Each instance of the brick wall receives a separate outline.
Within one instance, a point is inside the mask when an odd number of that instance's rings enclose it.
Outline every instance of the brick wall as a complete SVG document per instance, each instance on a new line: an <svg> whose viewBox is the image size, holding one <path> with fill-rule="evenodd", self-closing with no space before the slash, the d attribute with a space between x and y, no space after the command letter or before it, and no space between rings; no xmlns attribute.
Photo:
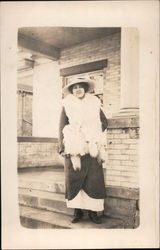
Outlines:
<svg viewBox="0 0 160 250"><path fill-rule="evenodd" d="M139 129L137 128L121 128L117 129L108 129L108 150L107 148L108 154L107 168L106 179L106 184L108 185L126 187L130 187L137 188L138 186L138 145Z"/></svg>
<svg viewBox="0 0 160 250"><path fill-rule="evenodd" d="M139 137L139 121L138 117L126 118L116 118L109 120L109 124L107 134L107 153L106 176L106 189L107 197L105 200L105 214L117 218L122 219L124 223L124 228L135 228L139 226L139 166L138 162L139 156L138 157Z"/></svg>
<svg viewBox="0 0 160 250"><path fill-rule="evenodd" d="M113 119L108 122L110 122L107 133L107 153L108 151L107 158L108 158L106 166L106 185L133 188L139 188L138 175L139 170L138 165L138 154L139 132L138 118L122 118L120 119Z"/></svg>
<svg viewBox="0 0 160 250"><path fill-rule="evenodd" d="M32 139L30 138L22 137L21 140L23 140L18 142L18 168L33 167L41 167L41 166L45 167L50 166L61 165L63 164L63 160L59 154L58 153L58 142L53 139L53 140L47 142L47 140L41 140L41 138L36 138L32 137Z"/></svg>
<svg viewBox="0 0 160 250"><path fill-rule="evenodd" d="M65 49L61 51L60 62L60 68L65 68L77 65L91 62L104 59L108 59L108 64L106 69L104 71L104 106L106 113L110 112L110 113L119 111L120 105L120 33L116 33L106 37L79 44L79 45Z"/></svg>

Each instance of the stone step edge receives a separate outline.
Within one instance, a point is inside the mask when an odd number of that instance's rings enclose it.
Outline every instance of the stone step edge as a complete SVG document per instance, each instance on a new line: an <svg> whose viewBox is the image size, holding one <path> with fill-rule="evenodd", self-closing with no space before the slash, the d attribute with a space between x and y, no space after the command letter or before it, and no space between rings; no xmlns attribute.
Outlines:
<svg viewBox="0 0 160 250"><path fill-rule="evenodd" d="M104 224L95 224L90 221L85 220L87 221L80 222L76 224L71 224L72 216L68 215L61 214L54 212L42 210L41 209L31 208L20 205L20 218L22 219L26 219L35 221L39 222L53 225L53 228L64 228L73 229L88 228L93 229L93 228L97 229L118 228L124 228L122 220L108 218L105 220L110 220L110 224L111 223L115 225L111 227L104 227Z"/></svg>
<svg viewBox="0 0 160 250"><path fill-rule="evenodd" d="M24 180L19 180L18 187L21 188L25 188L38 190L52 192L62 194L64 194L65 190L65 185L63 181L58 181L54 182L52 181L42 182L38 180L36 182L34 179L34 181L26 179Z"/></svg>
<svg viewBox="0 0 160 250"><path fill-rule="evenodd" d="M64 165L60 164L59 165L55 165L41 166L31 166L25 167L27 166L22 167L18 167L18 171L19 173L28 172L33 172L44 171L42 172L49 171L47 170L58 172L56 171L63 172L64 172Z"/></svg>
<svg viewBox="0 0 160 250"><path fill-rule="evenodd" d="M52 192L41 190L36 189L32 189L21 187L19 187L18 191L20 192L17 192L21 195L29 195L27 196L42 198L47 199L60 201L65 202L65 197L64 193L58 193Z"/></svg>
<svg viewBox="0 0 160 250"><path fill-rule="evenodd" d="M29 177L28 179L28 175L27 177L19 177L19 181L20 183L24 181L28 182L32 182L36 183L40 182L44 183L48 182L49 183L64 183L65 180L63 176L61 179L62 180L55 180L57 179L50 180L46 178L42 177L40 177L36 179L35 179L34 175L33 177Z"/></svg>
<svg viewBox="0 0 160 250"><path fill-rule="evenodd" d="M60 226L48 223L49 222L44 222L40 220L25 216L20 216L20 222L21 226L26 227L24 228L39 229L70 229L70 228L62 226Z"/></svg>
<svg viewBox="0 0 160 250"><path fill-rule="evenodd" d="M25 218L31 220L33 220L39 222L48 224L53 225L54 228L56 226L66 228L70 228L69 223L67 223L65 222L71 220L71 216L63 214L57 213L59 212L48 211L44 209L36 208L20 205L19 206L20 216L21 218Z"/></svg>
<svg viewBox="0 0 160 250"><path fill-rule="evenodd" d="M50 193L46 191L34 190L31 191L26 189L26 190L20 188L19 191L18 198L19 196L19 204L25 206L41 209L48 210L46 211L58 212L64 214L74 215L74 209L70 208L67 208L64 194L62 194Z"/></svg>

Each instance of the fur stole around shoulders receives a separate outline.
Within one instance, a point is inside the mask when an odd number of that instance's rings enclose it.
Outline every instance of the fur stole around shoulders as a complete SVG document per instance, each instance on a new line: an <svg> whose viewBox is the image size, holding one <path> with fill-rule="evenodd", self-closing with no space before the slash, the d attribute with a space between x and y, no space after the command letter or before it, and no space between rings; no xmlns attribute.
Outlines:
<svg viewBox="0 0 160 250"><path fill-rule="evenodd" d="M89 153L93 157L100 157L104 161L104 152L102 152L105 145L104 134L102 131L102 127L100 119L100 110L101 106L100 101L97 97L87 93L83 99L79 99L71 94L66 97L63 101L63 105L67 116L70 123L64 127L63 132L64 137L65 153L75 157L78 156L82 156Z"/></svg>
<svg viewBox="0 0 160 250"><path fill-rule="evenodd" d="M66 97L63 102L63 105L65 109L66 114L69 120L69 124L75 127L79 128L79 127L83 128L83 131L85 131L85 135L88 140L94 137L96 141L95 134L95 132L99 134L102 130L101 128L100 113L100 108L101 106L100 101L97 97L87 93L83 99L79 99L74 96L71 94Z"/></svg>

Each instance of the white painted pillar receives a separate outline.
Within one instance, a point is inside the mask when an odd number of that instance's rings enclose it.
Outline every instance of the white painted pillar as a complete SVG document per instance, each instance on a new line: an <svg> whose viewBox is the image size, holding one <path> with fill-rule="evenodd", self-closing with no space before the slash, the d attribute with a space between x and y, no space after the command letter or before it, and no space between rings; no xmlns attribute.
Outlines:
<svg viewBox="0 0 160 250"><path fill-rule="evenodd" d="M135 113L138 111L139 103L139 51L138 46L139 48L138 30L135 28L122 28L121 33L121 103L120 112Z"/></svg>
<svg viewBox="0 0 160 250"><path fill-rule="evenodd" d="M58 137L58 129L59 119L61 107L61 81L59 75L59 66L57 61L53 61L46 59L41 58L36 60L36 64L34 68L33 87L33 136L40 137Z"/></svg>

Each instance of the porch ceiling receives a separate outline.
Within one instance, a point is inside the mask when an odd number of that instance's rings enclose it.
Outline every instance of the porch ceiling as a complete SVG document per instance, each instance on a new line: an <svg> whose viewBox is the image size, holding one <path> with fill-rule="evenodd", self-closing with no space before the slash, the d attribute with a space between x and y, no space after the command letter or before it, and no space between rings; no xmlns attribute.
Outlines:
<svg viewBox="0 0 160 250"><path fill-rule="evenodd" d="M29 50L46 55L51 58L56 60L59 58L60 52L63 49L85 42L95 39L101 38L112 34L118 32L120 32L120 28L116 27L117 28L93 27L95 28L73 27L28 27L24 28L20 28L18 34L18 45Z"/></svg>
<svg viewBox="0 0 160 250"><path fill-rule="evenodd" d="M62 49L81 43L89 41L93 39L95 39L103 37L120 31L120 28L97 28L67 27L35 27L29 28L22 28L19 30L20 34L24 35L32 39L38 40L42 42L46 43L58 49Z"/></svg>

